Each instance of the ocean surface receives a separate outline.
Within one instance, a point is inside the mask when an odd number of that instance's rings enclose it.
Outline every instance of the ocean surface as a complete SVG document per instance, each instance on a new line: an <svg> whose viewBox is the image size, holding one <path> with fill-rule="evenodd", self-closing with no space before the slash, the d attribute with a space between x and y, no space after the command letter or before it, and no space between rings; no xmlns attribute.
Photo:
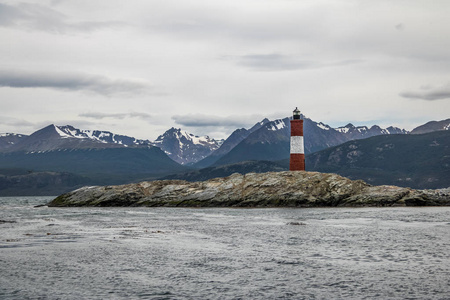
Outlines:
<svg viewBox="0 0 450 300"><path fill-rule="evenodd" d="M33 206L47 203L53 197L0 197L0 299L450 299L450 207L378 208L244 209L211 208L206 209L172 208L50 208Z"/></svg>

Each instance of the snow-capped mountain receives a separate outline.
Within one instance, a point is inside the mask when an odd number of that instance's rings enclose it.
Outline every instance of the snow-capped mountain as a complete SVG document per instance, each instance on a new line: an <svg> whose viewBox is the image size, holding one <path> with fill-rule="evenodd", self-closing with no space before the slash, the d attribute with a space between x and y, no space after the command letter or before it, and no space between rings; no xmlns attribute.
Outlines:
<svg viewBox="0 0 450 300"><path fill-rule="evenodd" d="M54 126L59 135L63 138L71 138L88 139L104 143L117 144L127 146L146 146L152 143L148 140L143 140L128 136L115 134L111 132L107 131L92 130L81 130L69 125L64 126Z"/></svg>
<svg viewBox="0 0 450 300"><path fill-rule="evenodd" d="M173 127L158 137L153 143L153 145L159 147L171 158L175 161L181 164L189 164L197 162L206 157L219 148L222 144L224 140L216 140L206 136L199 137L177 128L173 128Z"/></svg>
<svg viewBox="0 0 450 300"><path fill-rule="evenodd" d="M289 157L290 125L290 118L285 118L272 121L266 123L257 130L251 134L230 151L215 162L214 165L218 165L229 164L249 160L267 160L272 161L284 159ZM396 134L404 134L409 133L405 130L393 127L389 127L384 129L376 125L369 128L365 126L356 127L351 124L341 127L335 129L321 122L316 122L303 116L304 122L304 144L305 154L308 154L341 144L350 140L361 139L377 135Z"/></svg>
<svg viewBox="0 0 450 300"><path fill-rule="evenodd" d="M11 141L6 145L0 145L0 151L5 152L23 151L28 152L41 152L57 150L78 149L98 149L124 147L137 147L142 146L147 147L150 145L150 141L139 140L129 137L120 135L116 135L112 133L103 131L99 131L79 130L70 125L64 126L57 126L52 124L35 132L28 136L15 136L15 140ZM1 141L6 141L6 137L2 137ZM7 137L11 138L13 136L9 135Z"/></svg>
<svg viewBox="0 0 450 300"><path fill-rule="evenodd" d="M349 140L366 138L379 135L394 134L407 134L409 131L395 127L390 126L390 127L384 129L378 126L379 125L374 125L370 128L366 126L355 126L350 123L341 127L335 128L335 130L345 135Z"/></svg>
<svg viewBox="0 0 450 300"><path fill-rule="evenodd" d="M35 152L41 152L57 150L84 149L96 149L130 147L151 147L155 146L160 148L173 160L182 164L188 164L196 162L204 158L222 145L223 140L216 140L206 136L200 137L174 128L170 129L160 136L153 142L123 135L119 135L108 131L90 130L81 130L70 125L60 126L52 124L35 132L29 136L10 134L4 134L0 135L0 152L12 152L16 151Z"/></svg>

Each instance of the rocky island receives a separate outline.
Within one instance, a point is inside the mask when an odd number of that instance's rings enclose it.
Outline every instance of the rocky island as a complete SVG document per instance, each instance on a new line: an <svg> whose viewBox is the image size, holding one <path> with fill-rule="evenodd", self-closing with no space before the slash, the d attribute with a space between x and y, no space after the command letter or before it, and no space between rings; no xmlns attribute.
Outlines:
<svg viewBox="0 0 450 300"><path fill-rule="evenodd" d="M450 205L450 189L436 190L421 190L392 186L372 186L360 180L351 180L336 174L300 171L296 172L285 171L279 172L236 174L222 178L216 178L200 182L189 182L181 180L171 180L149 181L131 184L112 186L94 186L84 187L59 196L47 205L53 207L88 206L142 206L155 207L159 206L174 207L315 207L338 206L433 206Z"/></svg>

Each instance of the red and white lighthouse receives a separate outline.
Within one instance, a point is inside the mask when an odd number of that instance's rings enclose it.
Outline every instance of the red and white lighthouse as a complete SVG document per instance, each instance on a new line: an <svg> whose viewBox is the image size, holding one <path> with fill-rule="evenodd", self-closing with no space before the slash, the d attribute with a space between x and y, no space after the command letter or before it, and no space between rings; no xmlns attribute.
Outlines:
<svg viewBox="0 0 450 300"><path fill-rule="evenodd" d="M301 114L297 107L293 112L293 118L290 122L291 126L290 149L290 171L305 171L304 141L303 143L303 119L301 119Z"/></svg>

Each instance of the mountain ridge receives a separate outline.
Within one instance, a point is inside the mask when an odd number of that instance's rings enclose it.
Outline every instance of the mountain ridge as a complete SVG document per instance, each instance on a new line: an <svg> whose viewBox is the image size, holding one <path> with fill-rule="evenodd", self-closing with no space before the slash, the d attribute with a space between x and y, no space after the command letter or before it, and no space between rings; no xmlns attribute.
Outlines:
<svg viewBox="0 0 450 300"><path fill-rule="evenodd" d="M51 124L27 136L23 136L19 141L7 147L0 148L0 152L16 152L21 151L30 152L49 151L65 149L87 149L92 148L96 149L101 148L123 147L132 146L150 146L144 142L145 141L125 144L123 142L113 140L112 136L119 136L108 132L94 131L91 137L87 134L88 130L82 131L69 125L63 126L58 126ZM106 137L110 137L112 142L105 140ZM102 138L95 137L95 134L96 134ZM124 136L122 137L129 138Z"/></svg>
<svg viewBox="0 0 450 300"><path fill-rule="evenodd" d="M419 134L431 132L436 131L446 130L450 130L450 117L449 119L438 121L431 121L419 126L415 128L411 131L411 134Z"/></svg>
<svg viewBox="0 0 450 300"><path fill-rule="evenodd" d="M206 136L200 137L172 127L154 141L139 139L124 135L115 134L109 131L91 130L82 130L69 125L59 126L51 124L34 132L30 135L6 134L0 135L0 152L14 152L18 151L33 152L51 151L65 149L96 149L130 147L157 147L161 149L173 160L181 164L190 164L204 158L222 145L223 140L216 140Z"/></svg>
<svg viewBox="0 0 450 300"><path fill-rule="evenodd" d="M251 160L264 160L275 161L289 157L290 147L290 118L285 118L268 122L250 134L243 140L227 153L221 156L212 163L203 167L224 165ZM365 126L355 126L350 123L343 127L333 128L321 122L316 122L302 115L304 122L304 144L305 154L308 154L341 144L350 140L365 138L378 135L401 134L408 134L406 130L390 126L386 130L376 125L369 128Z"/></svg>

